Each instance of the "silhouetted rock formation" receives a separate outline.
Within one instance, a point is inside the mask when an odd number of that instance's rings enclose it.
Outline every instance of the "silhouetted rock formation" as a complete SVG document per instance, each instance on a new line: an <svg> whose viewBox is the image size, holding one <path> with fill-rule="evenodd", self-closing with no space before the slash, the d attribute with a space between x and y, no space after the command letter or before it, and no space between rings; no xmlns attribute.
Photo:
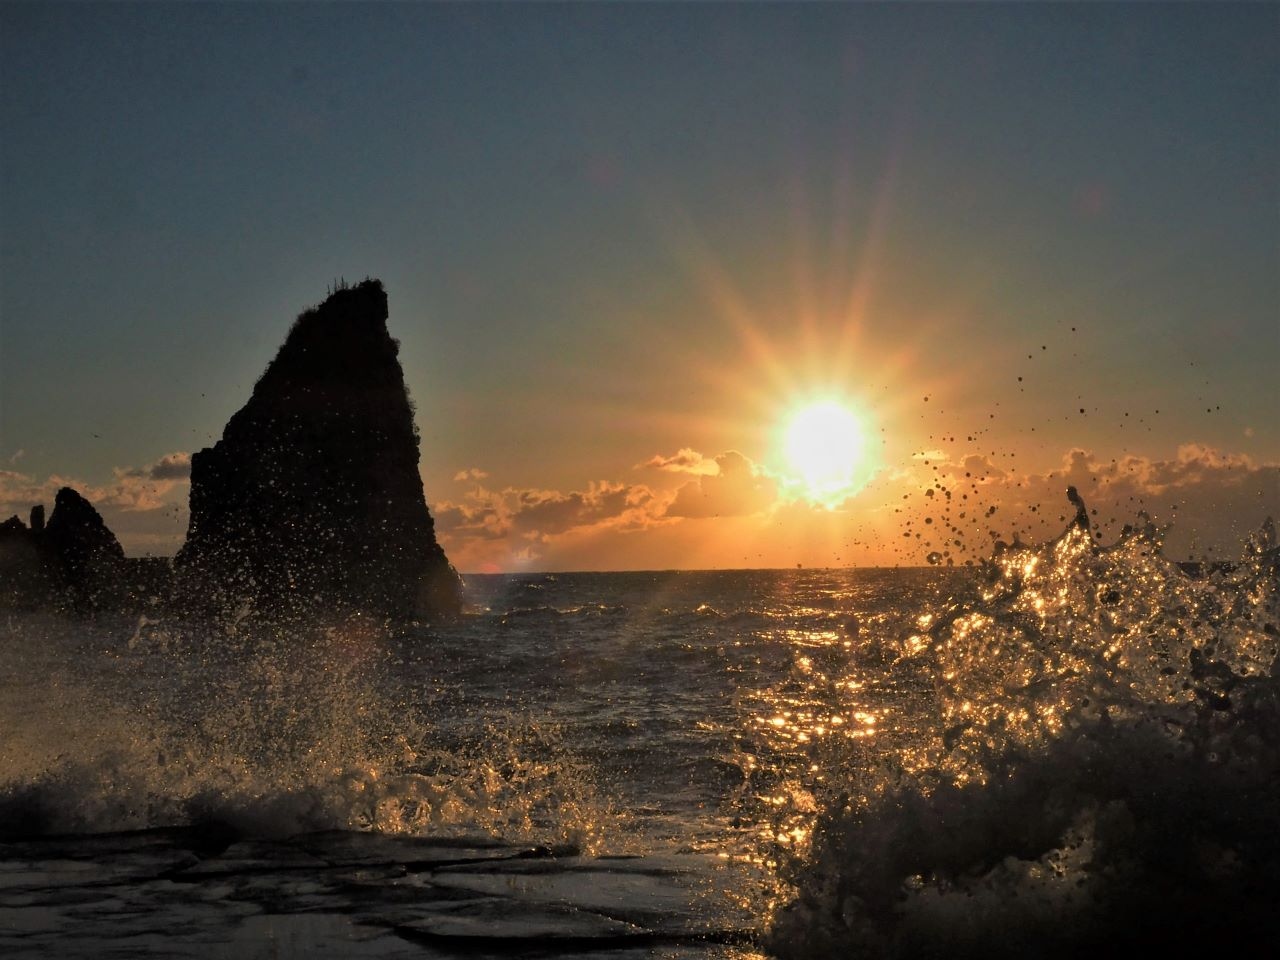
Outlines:
<svg viewBox="0 0 1280 960"><path fill-rule="evenodd" d="M189 532L176 561L179 601L191 611L232 611L247 601L257 610L274 613L349 610L402 619L456 613L461 603L461 581L436 541L419 474L418 438L398 356L398 343L387 333L387 297L379 281L369 280L335 291L323 304L300 315L245 406L230 419L219 442L192 457Z"/></svg>
<svg viewBox="0 0 1280 960"><path fill-rule="evenodd" d="M179 609L195 613L238 612L246 604L267 614L324 614L356 611L399 619L454 614L461 606L461 581L437 543L418 472L418 437L398 358L398 343L387 334L387 299L380 283L369 279L355 287L338 289L319 307L300 315L245 406L227 423L222 440L192 457L190 531L172 569L166 559L127 560L119 543L90 503L70 488L60 489L47 524L42 505L31 509L29 528L16 516L0 525L0 607L80 612L135 611L176 599Z"/></svg>
<svg viewBox="0 0 1280 960"><path fill-rule="evenodd" d="M41 549L41 538L31 530L15 515L0 524L0 609L28 609L50 605L60 585L54 574L53 565L45 550Z"/></svg>
<svg viewBox="0 0 1280 960"><path fill-rule="evenodd" d="M85 612L118 608L124 599L121 578L124 563L124 552L115 535L108 529L99 513L86 499L68 486L57 491L54 509L41 535L58 560L75 609Z"/></svg>
<svg viewBox="0 0 1280 960"><path fill-rule="evenodd" d="M0 603L12 607L28 609L55 607L88 614L127 607L128 594L123 577L126 563L122 548L93 506L73 489L64 487L56 495L54 510L45 525L43 505L32 508L30 529L16 515L0 526Z"/></svg>

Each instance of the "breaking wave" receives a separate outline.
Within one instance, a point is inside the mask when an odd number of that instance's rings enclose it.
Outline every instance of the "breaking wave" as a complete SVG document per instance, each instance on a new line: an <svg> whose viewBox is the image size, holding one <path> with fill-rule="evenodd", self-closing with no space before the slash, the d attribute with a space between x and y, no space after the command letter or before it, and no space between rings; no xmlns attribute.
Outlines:
<svg viewBox="0 0 1280 960"><path fill-rule="evenodd" d="M511 711L460 731L439 729L428 713L434 692L405 667L415 641L355 621L327 629L223 631L187 623L73 623L51 617L12 617L2 638L8 667L0 698L0 839L182 826L239 836L284 837L315 830L352 829L437 837L476 835L591 850L611 814L587 770L565 750L555 727Z"/></svg>
<svg viewBox="0 0 1280 960"><path fill-rule="evenodd" d="M1071 491L1078 517L1058 539L1042 545L1000 545L966 598L931 610L901 642L902 660L928 668L936 687L938 726L911 757L828 779L808 841L781 865L792 894L773 920L768 946L782 958L1121 955L1141 946L1183 955L1202 948L1226 949L1280 933L1275 907L1280 881L1280 558L1271 520L1255 535L1241 561L1192 576L1160 554L1162 532L1143 517L1112 545L1098 545L1080 499Z"/></svg>

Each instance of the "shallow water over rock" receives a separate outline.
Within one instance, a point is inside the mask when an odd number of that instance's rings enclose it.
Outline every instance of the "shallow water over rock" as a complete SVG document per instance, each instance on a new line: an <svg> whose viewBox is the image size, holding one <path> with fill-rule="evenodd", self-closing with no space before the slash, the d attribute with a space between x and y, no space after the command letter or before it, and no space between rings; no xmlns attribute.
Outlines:
<svg viewBox="0 0 1280 960"><path fill-rule="evenodd" d="M607 957L637 955L724 956L724 946L750 944L758 920L715 893L732 882L730 863L708 855L682 854L594 858L540 847L522 847L479 838L444 840L346 832L308 834L280 841L236 841L213 853L203 831L172 829L86 837L51 838L0 844L0 952L15 957L189 956L194 957L414 957L571 952Z"/></svg>

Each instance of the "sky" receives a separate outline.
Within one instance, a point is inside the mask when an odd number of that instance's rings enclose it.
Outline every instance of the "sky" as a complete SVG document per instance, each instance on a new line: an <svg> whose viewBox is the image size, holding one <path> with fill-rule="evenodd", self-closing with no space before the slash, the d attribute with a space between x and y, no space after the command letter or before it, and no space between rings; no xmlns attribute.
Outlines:
<svg viewBox="0 0 1280 960"><path fill-rule="evenodd" d="M422 438L422 480L442 544L461 571L846 566L975 562L999 539L1052 537L1071 513L1064 488L1078 485L1106 542L1144 511L1163 526L1173 556L1233 556L1280 499L1280 4L30 4L0 3L0 516L25 513L67 483L89 495L130 554L173 554L186 534L189 454L216 441L297 316L339 279L381 278ZM837 459L836 482L816 484L787 424L816 403L846 412L857 426L816 443Z"/></svg>

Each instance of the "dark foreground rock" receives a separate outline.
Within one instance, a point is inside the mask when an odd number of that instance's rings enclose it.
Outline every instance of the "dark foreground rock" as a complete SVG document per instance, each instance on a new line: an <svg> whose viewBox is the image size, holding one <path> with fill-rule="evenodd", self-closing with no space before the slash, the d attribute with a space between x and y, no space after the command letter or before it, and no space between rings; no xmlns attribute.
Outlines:
<svg viewBox="0 0 1280 960"><path fill-rule="evenodd" d="M255 386L251 399L228 422L221 441L192 457L189 532L175 563L177 602L190 612L222 613L248 607L266 613L359 612L394 618L421 618L457 613L461 602L461 581L437 542L419 474L419 441L398 355L398 343L389 335L387 297L378 280L335 291L323 304L299 316L275 358Z"/></svg>
<svg viewBox="0 0 1280 960"><path fill-rule="evenodd" d="M760 920L722 891L744 889L748 877L741 865L707 854L654 853L646 856L596 857L477 838L437 838L339 832L305 834L282 840L242 839L206 826L96 835L0 840L0 954L7 958L187 957L256 959L282 956L413 960L488 957L582 957L591 960L636 960L638 956L714 960L752 952Z"/></svg>

